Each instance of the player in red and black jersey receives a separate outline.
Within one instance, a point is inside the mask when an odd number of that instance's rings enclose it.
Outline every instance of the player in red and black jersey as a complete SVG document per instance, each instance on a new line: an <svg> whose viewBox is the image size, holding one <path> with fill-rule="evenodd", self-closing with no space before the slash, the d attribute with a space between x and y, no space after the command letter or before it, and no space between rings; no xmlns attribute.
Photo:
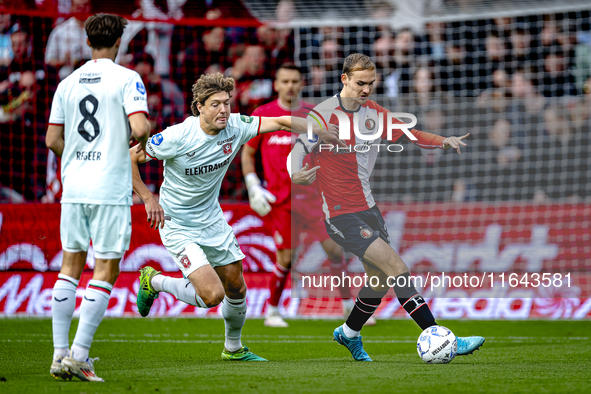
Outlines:
<svg viewBox="0 0 591 394"><path fill-rule="evenodd" d="M293 143L291 133L279 131L269 135L261 135L250 140L242 149L242 167L249 193L249 199L252 209L263 217L270 227L277 249L276 260L270 285L270 296L266 314L265 325L273 327L288 327L280 314L278 305L291 267L293 252L301 235L305 234L307 242L317 241L321 243L330 261L331 272L340 274L344 268L342 249L328 235L321 220L322 214L320 201L314 188L309 186L292 185L285 163ZM285 63L277 69L274 87L279 96L277 100L257 108L252 115L263 116L293 116L305 118L307 111L305 107L311 108L313 105L297 99L302 87L302 73L294 63ZM255 154L260 151L266 185L264 189L255 171ZM349 288L341 288L341 296L346 316L353 307ZM298 202L292 205L292 199Z"/></svg>
<svg viewBox="0 0 591 394"><path fill-rule="evenodd" d="M390 245L388 232L383 217L372 196L369 181L378 153L388 152L385 145L379 143L386 138L395 143L405 136L422 149L453 148L460 154L460 148L467 144L462 141L468 134L461 137L444 137L416 130L396 129L388 131L388 124L403 124L400 120L391 118L390 112L369 99L376 79L375 65L368 56L361 54L352 54L345 59L342 76L343 89L340 93L316 106L311 114L319 122L326 121L326 128L330 124L338 124L340 132L349 131L349 138L342 140L347 146L337 146L318 141L317 135L309 140L307 136L300 136L290 155L290 174L295 184L315 184L322 200L326 229L331 238L345 249L357 255L363 263L368 276L379 278L379 284L374 287L368 284L360 290L354 308L344 324L333 331L334 340L347 347L357 361L372 361L363 348L359 334L366 321L377 309L391 285L401 305L423 330L437 324L429 308L411 281L408 267ZM470 354L484 343L484 337L458 337L458 355ZM312 166L303 166L303 161L307 154L311 156ZM341 130L343 123L347 119L349 123L350 130ZM319 119L324 113L327 118Z"/></svg>

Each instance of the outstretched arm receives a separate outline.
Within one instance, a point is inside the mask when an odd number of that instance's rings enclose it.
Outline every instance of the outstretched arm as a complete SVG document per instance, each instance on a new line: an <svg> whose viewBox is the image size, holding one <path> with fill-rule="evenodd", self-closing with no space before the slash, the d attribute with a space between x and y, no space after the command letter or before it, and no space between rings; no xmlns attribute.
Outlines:
<svg viewBox="0 0 591 394"><path fill-rule="evenodd" d="M434 134L413 129L411 133L415 136L416 140L411 140L411 142L420 147L424 149L434 149L439 148L444 149L455 148L459 155L461 153L460 146L464 146L468 145L461 140L466 138L471 134L467 133L466 135L459 137L445 137Z"/></svg>
<svg viewBox="0 0 591 394"><path fill-rule="evenodd" d="M260 134L282 130L299 134L303 134L307 133L307 120L303 118L292 116L283 116L279 117L261 117ZM338 126L330 123L328 129L321 128L318 124L314 124L312 130L314 134L318 135L320 139L325 141L328 143L332 142L346 147L346 143L339 139Z"/></svg>
<svg viewBox="0 0 591 394"><path fill-rule="evenodd" d="M150 227L156 229L164 227L164 211L153 195L142 180L139 172L138 163L145 163L147 160L146 154L144 150L135 146L130 149L132 176L133 186L133 190L142 200L144 202L147 214L147 221L150 222Z"/></svg>
<svg viewBox="0 0 591 394"><path fill-rule="evenodd" d="M462 141L462 140L466 138L471 134L469 133L468 133L461 137L456 137L454 136L446 138L443 142L443 149L455 148L459 155L461 152L460 146L466 146L467 144Z"/></svg>
<svg viewBox="0 0 591 394"><path fill-rule="evenodd" d="M410 130L406 129L404 133L408 139L414 144L424 149L438 149L436 148L446 149L453 148L457 150L458 154L461 154L460 146L467 146L462 140L468 137L470 133L465 134L464 136L458 137L454 136L450 137L445 137L435 134L414 129ZM397 141L402 135L402 131L399 130L397 136L392 137L392 141ZM407 123L397 118L393 118L394 124L403 124ZM411 138L408 134L409 131L415 138ZM385 110L383 111L390 112Z"/></svg>

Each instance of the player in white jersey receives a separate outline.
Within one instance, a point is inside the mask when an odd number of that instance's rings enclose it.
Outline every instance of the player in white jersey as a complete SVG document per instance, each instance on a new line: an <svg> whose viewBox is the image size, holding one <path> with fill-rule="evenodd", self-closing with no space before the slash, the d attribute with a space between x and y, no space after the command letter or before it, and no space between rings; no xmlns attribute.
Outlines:
<svg viewBox="0 0 591 394"><path fill-rule="evenodd" d="M94 373L94 359L89 358L89 350L95 333L107 308L111 291L119 273L119 261L129 247L131 232L131 214L130 210L132 190L130 157L128 152L130 133L144 148L149 136L150 125L146 116L148 112L145 88L138 73L114 63L127 21L117 15L99 14L87 18L85 26L93 58L60 83L53 100L46 140L47 146L61 159L61 169L63 189L60 233L63 251L62 266L52 293L52 313L54 352L50 373L55 377L70 378L74 375L84 381L104 381ZM88 283L80 309L80 319L71 350L68 338L71 320L76 304L76 289L87 258L89 243L92 238L95 264L93 277Z"/></svg>
<svg viewBox="0 0 591 394"><path fill-rule="evenodd" d="M222 303L222 314L225 321L225 346L221 359L243 361L265 361L241 344L241 331L246 319L246 286L242 273L242 260L245 256L240 249L231 227L225 221L218 200L220 186L228 167L242 145L259 134L282 130L306 133L306 120L289 116L275 117L250 117L230 113L230 94L234 89L234 80L219 73L201 76L193 87L192 115L182 123L168 128L150 139L145 150L131 148L134 190L144 202L152 225L159 227L162 241L183 274L184 278L167 277L150 267L142 268L140 278L140 288L137 299L138 310L142 316L147 316L154 300L160 291L172 294L178 299L188 304L204 308L210 308ZM136 164L152 159L164 160L164 181L161 185L160 206L142 181ZM316 130L329 140L337 139L337 131L334 127L328 130Z"/></svg>

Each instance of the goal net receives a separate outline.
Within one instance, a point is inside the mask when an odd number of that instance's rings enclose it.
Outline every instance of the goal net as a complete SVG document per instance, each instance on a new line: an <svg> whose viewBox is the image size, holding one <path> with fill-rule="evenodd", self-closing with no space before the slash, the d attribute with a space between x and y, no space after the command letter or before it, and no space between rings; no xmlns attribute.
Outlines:
<svg viewBox="0 0 591 394"><path fill-rule="evenodd" d="M589 225L590 179L591 50L590 9L585 2L434 1L409 1L340 2L337 7L320 2L280 2L275 15L252 4L252 13L279 26L291 26L294 30L295 61L307 74L303 98L316 104L340 92L343 58L352 53L364 53L376 61L377 77L372 98L390 111L416 114L417 129L445 136L460 136L470 133L460 156L453 151L424 150L407 143L400 154L379 153L371 179L371 191L385 218L392 244L412 271L425 279L423 290L436 311L452 297L467 301L459 306L457 317L479 308L488 311L480 316L502 316L491 299L525 297L518 309L531 307L532 315L554 312L554 316L571 317L582 304L577 297L588 297L591 286L588 270L591 254ZM323 249L317 244L300 248L294 295L314 295L318 300L307 300L310 309L323 308L329 298L339 298L338 286L331 286L331 282L301 282L301 277L332 277ZM459 280L442 289L431 278L444 273L473 279L472 284ZM360 275L364 270L359 258L348 253L348 272ZM573 281L557 281L548 286L529 282L531 278L564 278L567 274ZM569 298L575 303L548 300ZM385 317L393 313L385 307Z"/></svg>

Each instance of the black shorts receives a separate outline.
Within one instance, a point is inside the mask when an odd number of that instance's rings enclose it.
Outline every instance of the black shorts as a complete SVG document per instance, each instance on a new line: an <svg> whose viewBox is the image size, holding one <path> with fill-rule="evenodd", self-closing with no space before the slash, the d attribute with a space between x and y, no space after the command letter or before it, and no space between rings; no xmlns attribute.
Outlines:
<svg viewBox="0 0 591 394"><path fill-rule="evenodd" d="M326 220L325 222L327 233L333 240L347 251L356 255L361 259L370 245L379 237L389 244L390 242L388 231L383 217L376 204L372 208L359 212L340 215Z"/></svg>

